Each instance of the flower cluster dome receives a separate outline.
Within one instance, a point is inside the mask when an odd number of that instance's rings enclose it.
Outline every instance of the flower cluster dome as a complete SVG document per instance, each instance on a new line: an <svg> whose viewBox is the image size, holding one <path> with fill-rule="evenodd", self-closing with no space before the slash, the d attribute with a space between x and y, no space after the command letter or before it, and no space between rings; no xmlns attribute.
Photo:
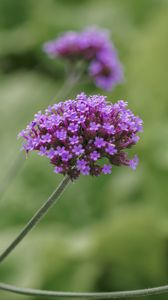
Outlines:
<svg viewBox="0 0 168 300"><path fill-rule="evenodd" d="M81 60L86 61L87 73L91 77L97 86L105 90L111 90L117 84L123 82L123 72L122 67L119 61L117 53L109 37L108 31L96 28L91 27L84 30L80 32L68 31L63 35L54 40L48 42L44 44L44 50L49 56L53 58L58 57L65 58L72 61Z"/></svg>
<svg viewBox="0 0 168 300"><path fill-rule="evenodd" d="M133 114L127 107L127 103L121 100L114 104L107 101L105 96L97 95L88 96L83 93L77 95L76 99L58 103L48 107L43 114L41 111L36 114L34 120L18 135L24 138L23 148L27 153L34 150L38 151L39 155L49 157L51 164L55 165L54 172L69 175L72 179L76 179L80 174L87 175L97 176L101 174L107 174L111 173L112 166L115 165L119 166L124 165L135 169L138 162L137 155L130 159L124 149L132 147L139 139L137 133L142 131L142 120Z"/></svg>

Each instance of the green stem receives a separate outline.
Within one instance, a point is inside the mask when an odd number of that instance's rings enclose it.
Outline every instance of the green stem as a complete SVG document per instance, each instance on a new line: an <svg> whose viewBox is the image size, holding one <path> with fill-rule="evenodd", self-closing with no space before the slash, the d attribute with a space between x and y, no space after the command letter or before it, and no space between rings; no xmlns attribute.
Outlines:
<svg viewBox="0 0 168 300"><path fill-rule="evenodd" d="M73 292L53 291L49 291L36 289L22 288L2 283L0 283L0 290L7 291L13 293L25 295L30 296L53 297L52 298L77 298L98 299L117 299L128 298L126 299L137 297L142 297L146 296L163 294L168 293L168 285L164 286L145 289L127 291L107 292L99 292L95 293L89 292L91 293Z"/></svg>
<svg viewBox="0 0 168 300"><path fill-rule="evenodd" d="M52 194L48 199L42 206L34 215L19 234L8 247L4 250L0 256L0 262L4 261L5 259L15 248L24 238L40 221L42 219L49 209L59 198L62 193L63 192L70 181L70 177L69 176L65 176L63 180L58 187Z"/></svg>

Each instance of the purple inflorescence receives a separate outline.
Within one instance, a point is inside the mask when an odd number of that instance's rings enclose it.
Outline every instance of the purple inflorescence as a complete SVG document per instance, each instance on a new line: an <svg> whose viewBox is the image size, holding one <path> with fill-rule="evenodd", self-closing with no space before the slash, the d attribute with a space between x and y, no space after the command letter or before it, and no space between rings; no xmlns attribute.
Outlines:
<svg viewBox="0 0 168 300"><path fill-rule="evenodd" d="M109 37L108 31L96 28L88 28L83 31L79 32L75 32L71 31L66 33L58 38L52 41L48 42L44 44L44 51L52 58L58 57L65 58L74 62L75 61L82 60L86 62L87 72L91 77L97 86L105 90L112 90L115 85L123 81L123 70L118 58L117 53Z"/></svg>
<svg viewBox="0 0 168 300"><path fill-rule="evenodd" d="M139 138L137 133L142 131L142 120L131 112L127 107L127 103L121 100L114 104L106 101L106 97L98 95L87 96L83 93L77 95L76 100L69 100L55 104L47 109L43 115L40 111L35 115L35 119L20 134L25 140L23 148L27 153L34 150L38 151L39 155L48 157L50 161L55 167L54 172L68 175L73 179L77 178L80 174L87 175L97 176L101 174L109 174L113 165L124 165L135 169L139 160L135 155L133 159L129 159L127 154L124 150L136 144ZM104 164L101 159L105 160Z"/></svg>

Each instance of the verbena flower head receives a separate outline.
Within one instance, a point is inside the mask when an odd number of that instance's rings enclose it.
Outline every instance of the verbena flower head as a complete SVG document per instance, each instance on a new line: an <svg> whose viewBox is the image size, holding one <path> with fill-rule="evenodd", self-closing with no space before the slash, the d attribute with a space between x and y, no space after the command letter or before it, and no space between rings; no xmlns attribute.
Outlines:
<svg viewBox="0 0 168 300"><path fill-rule="evenodd" d="M124 165L135 169L138 162L137 155L129 160L128 155L124 150L136 144L139 139L137 134L142 131L142 120L131 112L127 107L127 103L121 100L114 104L106 101L106 97L98 95L88 96L83 93L77 95L76 100L70 100L49 106L44 113L38 112L35 116L34 120L18 135L24 138L23 148L27 153L34 150L38 151L39 155L48 157L51 163L55 166L54 171L64 175L68 175L73 179L77 178L80 174L87 175L97 176L101 174L110 174L113 165L119 166Z"/></svg>
<svg viewBox="0 0 168 300"><path fill-rule="evenodd" d="M112 90L115 85L122 82L123 78L123 70L118 58L117 53L111 41L110 40L108 31L96 28L91 27L84 30L80 32L75 32L71 31L67 32L63 35L52 41L48 42L44 44L44 51L52 58L58 57L65 58L71 61L75 61L82 60L86 62L86 66L88 75L92 78L97 86L103 89L108 90Z"/></svg>

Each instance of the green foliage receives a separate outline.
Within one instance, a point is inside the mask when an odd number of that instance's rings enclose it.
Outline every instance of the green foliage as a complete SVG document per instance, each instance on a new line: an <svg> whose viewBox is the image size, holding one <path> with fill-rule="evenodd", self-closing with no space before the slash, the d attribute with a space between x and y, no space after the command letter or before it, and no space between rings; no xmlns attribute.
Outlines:
<svg viewBox="0 0 168 300"><path fill-rule="evenodd" d="M110 29L116 46L119 50L119 55L124 65L126 80L123 86L118 87L108 96L110 100L127 99L132 110L144 119L144 132L135 152L140 156L140 164L136 172L122 168L114 168L112 175L98 178L81 178L68 188L58 203L49 213L38 227L33 231L0 268L0 280L22 286L49 289L95 291L132 289L149 287L166 284L168 273L168 232L167 228L168 204L167 200L168 188L167 180L168 172L168 141L167 137L168 127L168 90L167 77L168 63L167 56L168 40L167 36L168 20L168 1L150 0L146 1L124 0L59 1L53 0L46 1L20 0L0 0L0 92L1 96L0 125L1 146L0 151L0 180L2 180L19 153L20 143L16 139L17 133L23 129L37 111L45 108L64 82L64 66L62 62L49 60L41 50L42 43L66 30L77 29L94 24ZM1 251L6 246L53 190L62 178L55 175L47 160L35 154L31 155L13 181L0 203L0 245ZM102 92L91 85L82 83L75 87L69 96L74 95L82 89L88 93ZM3 300L8 300L9 294L2 293ZM166 296L158 296L157 299L162 300ZM11 300L19 297L10 295Z"/></svg>

